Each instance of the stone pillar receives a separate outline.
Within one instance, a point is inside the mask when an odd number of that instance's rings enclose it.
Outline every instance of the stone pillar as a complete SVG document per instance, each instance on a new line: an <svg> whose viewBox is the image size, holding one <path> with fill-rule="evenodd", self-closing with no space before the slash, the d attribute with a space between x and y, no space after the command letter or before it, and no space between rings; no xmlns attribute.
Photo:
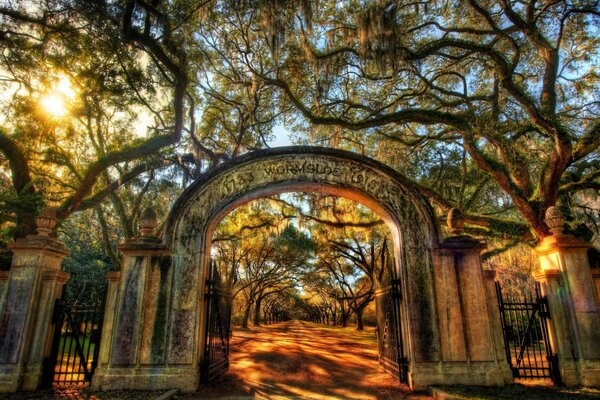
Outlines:
<svg viewBox="0 0 600 400"><path fill-rule="evenodd" d="M488 313L490 317L492 332L494 339L496 359L498 363L501 367L504 375L505 383L513 383L513 376L508 364L506 357L505 344L501 319L502 319L500 312L495 283L496 271L492 270L482 270L484 283L486 291L488 309Z"/></svg>
<svg viewBox="0 0 600 400"><path fill-rule="evenodd" d="M7 282L0 301L0 392L14 392L20 390L34 390L38 388L42 375L43 359L49 355L53 332L51 319L56 299L60 297L64 284L68 279L68 274L60 271L61 262L67 253L63 245L49 235L56 222L54 210L46 209L41 212L37 220L38 233L18 240L10 246L13 253L12 263Z"/></svg>
<svg viewBox="0 0 600 400"><path fill-rule="evenodd" d="M545 238L536 250L540 260L541 270L533 276L541 282L542 292L547 296L550 313L551 341L554 350L558 355L559 368L563 382L568 385L600 386L600 309L595 286L586 251L591 245L563 232L564 219L557 207L550 207L546 214L546 222L553 234Z"/></svg>
<svg viewBox="0 0 600 400"><path fill-rule="evenodd" d="M480 254L485 247L483 243L469 236L464 235L462 230L463 222L459 211L453 208L448 217L448 223L454 235L440 243L434 268L436 300L442 353L442 360L438 365L429 367L429 371L423 370L422 382L416 388L437 384L502 385L512 382L512 376L505 357L492 271L483 271Z"/></svg>
<svg viewBox="0 0 600 400"><path fill-rule="evenodd" d="M116 310L118 301L119 287L121 272L119 271L114 271L107 274L108 283L105 306L105 310L102 328L103 332L102 333L97 367L102 368L107 366L110 360L112 339L115 334L114 330Z"/></svg>
<svg viewBox="0 0 600 400"><path fill-rule="evenodd" d="M0 270L0 298L1 300L5 289L7 285L9 275L9 271Z"/></svg>
<svg viewBox="0 0 600 400"><path fill-rule="evenodd" d="M154 212L147 208L142 215L141 230L142 236L128 240L119 247L122 257L121 271L111 275L103 329L100 359L92 381L92 387L97 390L134 389L141 390L157 390L177 388L185 392L195 392L199 384L199 370L197 362L183 364L170 362L168 355L168 343L174 339L167 336L171 330L169 318L171 302L172 272L171 251L152 235L157 224ZM182 350L192 354L194 350L182 347Z"/></svg>
<svg viewBox="0 0 600 400"><path fill-rule="evenodd" d="M596 268L592 269L592 274L594 281L596 292L597 299L600 301L600 268Z"/></svg>

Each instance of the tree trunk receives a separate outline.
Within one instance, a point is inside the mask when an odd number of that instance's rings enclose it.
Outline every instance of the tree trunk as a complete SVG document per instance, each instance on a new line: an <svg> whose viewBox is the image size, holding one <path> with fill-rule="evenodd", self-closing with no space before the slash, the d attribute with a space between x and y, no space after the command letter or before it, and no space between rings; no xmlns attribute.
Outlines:
<svg viewBox="0 0 600 400"><path fill-rule="evenodd" d="M248 323L252 306L252 302L248 302L246 305L244 312L244 313L241 326L243 328L248 328Z"/></svg>
<svg viewBox="0 0 600 400"><path fill-rule="evenodd" d="M20 206L15 209L16 219L16 226L12 236L15 239L24 237L30 234L34 234L36 230L36 218L38 211L38 207L42 207L41 198L35 201L36 191L30 173L28 161L22 148L17 142L10 138L4 130L0 127L0 151L8 161L11 172L12 184L17 197L16 199Z"/></svg>
<svg viewBox="0 0 600 400"><path fill-rule="evenodd" d="M253 321L253 325L256 326L260 326L260 314L261 308L262 298L259 298L255 303L254 314Z"/></svg>
<svg viewBox="0 0 600 400"><path fill-rule="evenodd" d="M340 318L341 316L341 327L347 327L348 323L348 319L349 315L347 313L343 312L342 311Z"/></svg>
<svg viewBox="0 0 600 400"><path fill-rule="evenodd" d="M360 309L356 311L357 323L357 330L360 331L364 330L363 319L363 309Z"/></svg>

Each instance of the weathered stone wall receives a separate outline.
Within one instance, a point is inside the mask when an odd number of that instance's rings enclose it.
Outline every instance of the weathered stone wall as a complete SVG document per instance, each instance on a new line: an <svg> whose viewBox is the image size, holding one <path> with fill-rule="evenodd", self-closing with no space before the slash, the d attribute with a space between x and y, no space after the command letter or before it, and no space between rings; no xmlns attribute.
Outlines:
<svg viewBox="0 0 600 400"><path fill-rule="evenodd" d="M193 352L199 349L198 343L185 349L191 353L189 359L183 362L167 351L167 345L172 327L170 316L170 303L172 299L172 286L171 281L173 274L170 251L157 240L153 238L139 238L128 241L119 247L123 255L121 271L110 275L99 363L93 379L93 386L97 389L160 389L176 387L188 392L194 391L200 381L197 367L193 360L196 356Z"/></svg>
<svg viewBox="0 0 600 400"><path fill-rule="evenodd" d="M176 203L168 219L162 241L152 236L157 223L155 213L147 209L141 219L142 237L129 240L119 248L123 255L121 271L110 276L99 364L92 383L96 389L153 389L178 388L187 393L197 389L205 339L205 283L209 265L211 237L217 224L229 211L250 200L288 191L322 192L341 196L361 202L375 211L388 223L393 237L395 256L394 275L400 278L402 289L402 330L409 362L409 382L415 390L431 384L461 384L502 385L511 379L503 353L498 311L494 303L493 272L481 270L481 243L459 233L459 225L450 226L454 236L440 242L434 215L428 203L402 175L375 161L352 153L324 148L293 147L267 150L249 154L208 172L188 188ZM51 210L38 217L38 234L17 241L11 248L14 253L10 274L0 276L0 391L31 390L37 388L41 376L43 359L49 351L52 308L68 275L60 271L60 263L66 252L62 245L48 235L54 225ZM548 297L553 326L551 340L558 352L563 379L569 384L600 385L600 306L586 252L589 245L562 233L562 227L550 227L554 233L537 250L543 266L539 278ZM389 294L388 287L380 287L377 302L381 305ZM451 220L459 220L456 211Z"/></svg>
<svg viewBox="0 0 600 400"><path fill-rule="evenodd" d="M492 271L482 270L480 253L486 246L469 236L457 235L448 238L441 243L438 250L434 273L440 331L442 360L441 365L418 366L422 374L426 376L429 384L457 384L500 385L512 382L512 376L505 358L504 345L501 333L500 321L494 287Z"/></svg>
<svg viewBox="0 0 600 400"><path fill-rule="evenodd" d="M13 392L19 390L36 390L41 380L43 361L49 354L50 349L52 326L51 322L55 301L61 294L63 286L69 275L60 271L61 261L67 253L61 244L47 235L31 235L11 245L13 256L11 267L0 301L0 392Z"/></svg>
<svg viewBox="0 0 600 400"><path fill-rule="evenodd" d="M0 299L2 298L4 291L7 285L9 275L9 271L0 271Z"/></svg>
<svg viewBox="0 0 600 400"><path fill-rule="evenodd" d="M596 268L594 269L592 269L592 273L595 285L596 292L596 296L600 301L600 269Z"/></svg>
<svg viewBox="0 0 600 400"><path fill-rule="evenodd" d="M540 260L541 268L534 277L541 283L543 293L547 296L550 311L551 339L552 348L557 353L561 378L566 385L600 386L600 306L594 281L594 277L589 264L587 251L591 245L572 236L562 233L562 226L553 229L553 235L546 237L536 250Z"/></svg>

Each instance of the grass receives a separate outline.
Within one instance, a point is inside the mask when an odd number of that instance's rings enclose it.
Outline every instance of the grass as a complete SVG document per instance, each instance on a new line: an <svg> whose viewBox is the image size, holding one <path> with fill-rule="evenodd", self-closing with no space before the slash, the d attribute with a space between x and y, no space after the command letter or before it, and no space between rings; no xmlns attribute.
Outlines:
<svg viewBox="0 0 600 400"><path fill-rule="evenodd" d="M70 382L84 381L85 378L83 369L77 348L77 341L72 335L61 337L59 344L58 353L59 357L55 369L55 381L62 382ZM87 369L90 370L93 361L93 357L96 344L91 342L88 336L78 338L83 354L88 357L86 364Z"/></svg>
<svg viewBox="0 0 600 400"><path fill-rule="evenodd" d="M66 335L61 337L59 344L58 353L61 354L63 353L63 350L70 350L70 354L76 352L76 341L74 337L70 335ZM89 355L93 355L94 350L95 346L95 343L91 342L89 336L85 336L83 337L79 337L79 341L83 350L83 354L87 354L89 350Z"/></svg>
<svg viewBox="0 0 600 400"><path fill-rule="evenodd" d="M556 400L579 399L587 400L600 399L600 389L590 388L557 387L551 386L543 386L519 384L515 384L503 387L457 386L438 386L437 388L450 395L456 398L472 400L509 400L516 399L539 400Z"/></svg>
<svg viewBox="0 0 600 400"><path fill-rule="evenodd" d="M343 337L345 339L359 342L370 345L377 346L377 335L375 327L365 326L365 329L362 331L358 331L355 326L344 327L320 324L315 324L313 325L323 332Z"/></svg>

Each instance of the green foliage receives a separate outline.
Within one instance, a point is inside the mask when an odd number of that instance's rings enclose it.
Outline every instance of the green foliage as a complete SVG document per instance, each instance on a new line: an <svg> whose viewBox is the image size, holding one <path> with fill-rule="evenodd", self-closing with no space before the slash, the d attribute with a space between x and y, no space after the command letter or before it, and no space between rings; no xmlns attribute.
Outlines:
<svg viewBox="0 0 600 400"><path fill-rule="evenodd" d="M29 184L21 193L17 193L16 190L8 185L4 186L0 186L0 228L3 237L12 237L16 228L17 216L22 215L35 215L42 207L44 199L41 193L32 193L28 190L31 184Z"/></svg>
<svg viewBox="0 0 600 400"><path fill-rule="evenodd" d="M102 230L91 212L77 214L61 227L60 240L66 245L69 255L63 260L62 269L72 275L66 286L67 300L89 304L103 302L107 286L106 274L111 271L117 270L118 266L113 265L105 250L102 236L98 233Z"/></svg>
<svg viewBox="0 0 600 400"><path fill-rule="evenodd" d="M584 3L479 3L454 0L409 4L398 1L301 1L229 2L107 2L53 0L31 5L21 0L0 7L1 46L0 125L7 138L0 147L0 268L7 268L9 254L5 247L18 235L22 220L33 218L42 205L58 206L64 236L75 251L65 265L79 276L78 291L87 290L85 278L118 265L115 244L137 233L137 218L146 205L154 207L163 222L178 194L208 168L244 153L267 146L274 126L282 122L295 134L297 143L343 148L373 157L404 173L432 201L442 221L449 207L459 207L467 217L467 233L495 238L493 255L519 242L535 242L548 233L542 219L546 208L558 201L574 210L569 216L571 231L598 238L599 136L596 60L599 49L597 12ZM227 287L232 287L242 276L237 272L245 253L282 245L301 257L320 252L328 239L364 247L376 235L361 228L382 223L367 210L343 200L314 196L300 205L284 197L225 220L217 233L221 260L227 261ZM51 115L40 106L47 95L58 92L66 104L66 115ZM11 178L18 174L37 195L22 194ZM94 209L84 224L74 212ZM87 247L77 241L94 237Z"/></svg>
<svg viewBox="0 0 600 400"><path fill-rule="evenodd" d="M261 311L268 316L276 308L290 318L303 318L315 321L336 320L339 315L337 309L343 310L343 323L350 321L351 314L355 311L359 320L373 299L375 287L389 278L387 261L387 237L389 233L377 215L367 208L353 201L328 195L293 193L257 200L236 209L225 217L218 225L213 240L213 251L221 274L222 288L234 296L234 320L246 327L253 307L255 324L260 321L257 317ZM294 292L302 295L294 297Z"/></svg>
<svg viewBox="0 0 600 400"><path fill-rule="evenodd" d="M281 204L275 199L261 199L239 207L225 217L218 225L213 240L213 250L220 273L220 282L222 290L231 294L233 299L234 321L239 321L243 327L248 326L251 311L254 307L254 323L260 323L260 313L272 302L270 298L298 290L298 283L314 253L315 245L313 238L292 223L290 215L282 213Z"/></svg>
<svg viewBox="0 0 600 400"><path fill-rule="evenodd" d="M538 240L548 233L542 222L545 209L556 202L560 190L573 192L598 185L597 164L592 168L599 144L596 91L598 77L589 61L598 55L597 20L593 6L561 2L545 6L532 1L527 4L479 4L457 0L408 4L401 2L319 2L319 12L312 14L310 26L299 23L298 10L281 5L269 29L283 32L278 57L267 59L259 50L267 39L250 38L244 32L260 30L259 18L247 20L247 27L234 25L228 38L239 48L249 48L255 57L245 59L245 68L254 70L265 82L281 89L296 109L285 118L296 132L299 142L344 148L373 156L412 176L442 211L458 207L477 216L477 226L488 214L527 224ZM561 179L571 169L580 171L573 185L561 185ZM271 14L272 10L261 9L259 14Z"/></svg>
<svg viewBox="0 0 600 400"><path fill-rule="evenodd" d="M311 237L306 233L301 231L295 226L290 224L278 235L275 238L275 245L279 248L281 252L292 252L290 253L298 252L308 254L315 253L316 245Z"/></svg>
<svg viewBox="0 0 600 400"><path fill-rule="evenodd" d="M519 298L526 294L530 293L535 289L535 283L532 273L539 268L539 263L536 256L533 253L531 247L524 245L517 245L506 251L489 257L484 263L485 267L497 271L496 280L500 282L504 293L509 296Z"/></svg>

